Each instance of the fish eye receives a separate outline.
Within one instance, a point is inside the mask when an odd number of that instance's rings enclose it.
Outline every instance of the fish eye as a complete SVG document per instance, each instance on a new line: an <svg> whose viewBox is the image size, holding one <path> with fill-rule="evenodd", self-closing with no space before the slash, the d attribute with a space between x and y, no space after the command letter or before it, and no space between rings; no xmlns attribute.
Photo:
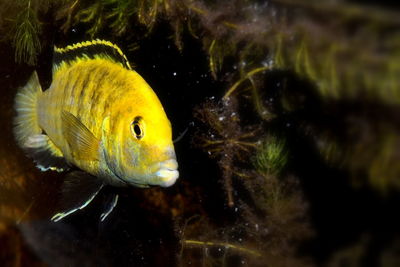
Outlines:
<svg viewBox="0 0 400 267"><path fill-rule="evenodd" d="M144 130L143 129L144 127L142 118L139 116L137 117L135 117L135 118L131 124L131 131L134 136L139 140L143 138L144 134Z"/></svg>

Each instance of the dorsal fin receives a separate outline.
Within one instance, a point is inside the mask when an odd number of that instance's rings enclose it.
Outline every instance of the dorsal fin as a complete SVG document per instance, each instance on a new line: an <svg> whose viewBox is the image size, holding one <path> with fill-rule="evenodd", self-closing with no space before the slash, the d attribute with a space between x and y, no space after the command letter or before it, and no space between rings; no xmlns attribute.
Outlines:
<svg viewBox="0 0 400 267"><path fill-rule="evenodd" d="M72 62L76 62L80 60L100 58L110 60L114 62L122 65L125 69L131 70L131 67L126 57L118 46L108 41L96 39L96 40L82 42L71 45L61 48L54 47L53 66L53 74L60 69L63 64L71 64Z"/></svg>

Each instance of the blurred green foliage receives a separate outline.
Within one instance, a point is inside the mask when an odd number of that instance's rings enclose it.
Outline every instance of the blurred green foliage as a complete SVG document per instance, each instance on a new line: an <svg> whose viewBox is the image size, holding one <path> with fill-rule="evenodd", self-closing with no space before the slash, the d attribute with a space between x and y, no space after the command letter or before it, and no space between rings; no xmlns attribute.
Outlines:
<svg viewBox="0 0 400 267"><path fill-rule="evenodd" d="M288 154L285 146L285 142L281 139L274 136L269 136L263 141L255 155L254 161L254 165L256 169L263 173L268 174L278 174L285 166L287 162L287 158Z"/></svg>

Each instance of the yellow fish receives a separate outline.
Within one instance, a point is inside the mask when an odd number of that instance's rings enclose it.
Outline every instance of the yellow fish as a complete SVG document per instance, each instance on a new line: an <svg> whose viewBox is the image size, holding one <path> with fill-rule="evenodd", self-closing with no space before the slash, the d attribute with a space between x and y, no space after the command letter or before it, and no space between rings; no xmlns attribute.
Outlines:
<svg viewBox="0 0 400 267"><path fill-rule="evenodd" d="M76 174L67 175L63 190L65 202L77 202L65 204L65 211L55 215L52 219L56 221L89 204L105 184L119 186L132 185L142 187L153 185L167 187L174 184L179 175L172 137L171 125L158 98L152 89L140 75L132 69L126 57L117 46L108 41L100 40L93 40L55 49L52 82L49 89L42 91L36 72L34 72L27 84L18 91L15 100L15 107L17 114L14 121L14 132L18 145L33 158L41 170L53 170L62 171L74 166L91 175ZM86 195L77 197L78 192L83 185ZM115 205L118 197L115 197L111 205L111 210ZM75 191L75 197L67 196L70 191Z"/></svg>

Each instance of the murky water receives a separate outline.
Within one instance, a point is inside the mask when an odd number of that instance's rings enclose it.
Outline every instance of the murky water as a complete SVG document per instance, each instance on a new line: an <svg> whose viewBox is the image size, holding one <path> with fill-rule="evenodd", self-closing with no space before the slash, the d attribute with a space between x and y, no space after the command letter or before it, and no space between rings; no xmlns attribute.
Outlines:
<svg viewBox="0 0 400 267"><path fill-rule="evenodd" d="M183 49L179 50L173 37L174 32L167 22L161 21L146 38L139 39L136 50L130 50L132 43L122 38L115 40L133 65L158 95L172 124L174 138L187 131L175 145L180 174L179 180L171 188L104 188L89 206L56 223L49 220L60 208L60 190L66 173L41 172L16 144L13 136L14 98L17 89L25 84L33 70L37 70L44 89L51 83L51 47L53 43L64 45L88 39L85 26L74 27L64 34L59 34L50 23L43 25L48 32L36 67L15 63L13 47L8 43L0 43L0 241L0 263L4 266L398 266L400 237L398 227L400 220L395 216L400 202L395 171L380 174L381 169L371 174L368 167L362 165L370 159L380 152L373 144L399 134L398 106L362 98L326 100L315 91L316 85L290 70L263 71L264 78L240 89L240 96L227 102L221 100L236 78L237 61L229 57L224 66L226 75L216 80L210 70L210 62L201 40L186 32L182 36ZM118 205L104 222L99 219L114 192L119 194ZM395 177L383 194L380 190L379 180L373 177ZM273 159L257 154L259 150L279 154ZM394 136L393 143L382 142L390 147L389 154L399 146ZM113 35L106 30L99 33L99 38L113 39ZM261 115L264 107L274 118L268 121ZM391 165L397 154L393 153L383 164ZM260 87L260 91L251 91L254 84Z"/></svg>

